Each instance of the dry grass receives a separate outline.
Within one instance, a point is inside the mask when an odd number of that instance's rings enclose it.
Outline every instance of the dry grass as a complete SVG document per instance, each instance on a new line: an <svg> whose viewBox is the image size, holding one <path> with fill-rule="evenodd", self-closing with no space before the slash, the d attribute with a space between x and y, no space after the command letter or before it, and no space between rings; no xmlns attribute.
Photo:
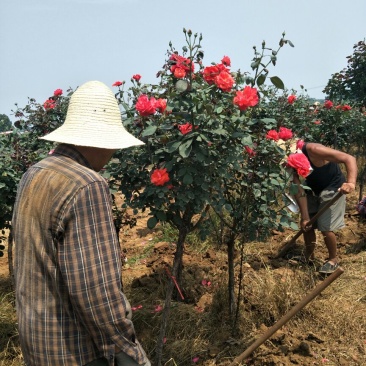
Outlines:
<svg viewBox="0 0 366 366"><path fill-rule="evenodd" d="M11 283L10 278L0 277L0 366L18 366L23 365L21 351L19 346L17 329L16 324L15 301L14 294L11 288Z"/></svg>
<svg viewBox="0 0 366 366"><path fill-rule="evenodd" d="M224 255L205 260L191 248L186 249L191 261L186 261L183 281L187 302L174 301L171 309L164 348L164 363L168 366L186 366L194 364L192 360L197 357L199 366L228 365L251 344L311 291L322 279L312 267L300 266L291 266L285 261L275 266L269 259L278 248L273 242L249 244L245 248L246 261L242 283L242 296L236 333L231 332L227 301L226 278L227 266ZM342 260L343 274L253 353L247 365L321 365L327 360L327 365L356 366L366 365L366 257L364 240L360 239L353 247L343 247ZM131 269L130 274L124 278L125 291L133 306L142 305L134 314L134 322L140 341L153 359L159 333L162 312L155 307L164 305L167 276L164 271L152 270L145 276ZM3 278L0 284L0 365L9 366L23 365L17 337L13 295L9 280ZM213 283L211 287L203 287L199 281L209 275ZM196 308L202 299L206 300L202 309ZM151 253L157 257L159 253ZM304 345L310 345L308 350Z"/></svg>

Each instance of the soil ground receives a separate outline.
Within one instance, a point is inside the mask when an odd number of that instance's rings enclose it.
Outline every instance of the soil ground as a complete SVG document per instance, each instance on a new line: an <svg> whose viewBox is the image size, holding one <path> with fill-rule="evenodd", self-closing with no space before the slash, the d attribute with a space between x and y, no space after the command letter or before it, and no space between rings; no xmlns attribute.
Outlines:
<svg viewBox="0 0 366 366"><path fill-rule="evenodd" d="M357 198L356 194L348 199L346 227L337 233L339 254L344 273L303 310L280 329L243 361L242 365L277 365L281 366L296 365L366 365L366 270L365 221L361 220L355 209ZM268 242L251 243L245 246L245 258L243 278L244 303L254 317L244 331L234 338L223 324L217 323L214 334L205 340L197 351L193 343L182 342L176 345L168 338L165 344L171 355L165 365L228 365L280 319L279 303L289 298L289 293L297 291L295 279L306 283L306 288L310 291L324 280L315 269L302 265L292 265L287 259L275 258L280 249L296 232L273 232ZM141 325L145 323L144 316L159 317L164 303L164 288L173 260L175 244L162 238L159 230L147 230L146 225L147 215L140 215L134 228L122 229L120 237L125 257L123 276L124 287L135 312L136 326L140 341L152 356L159 328L154 329L155 341L151 340L152 334ZM205 314L212 314L213 307L217 305L217 294L227 277L227 257L224 248L213 247L199 248L195 245L186 245L184 257L184 281L178 285L184 299L176 302L175 306L180 308L179 319L174 319L174 326L178 334L188 332L181 337L193 338L186 329L190 321L196 322L197 334L200 326L209 327ZM319 262L325 260L327 253L322 240L319 236L316 252ZM176 348L185 348L187 343L192 347L189 359L180 360ZM0 276L3 280L9 276L6 254L0 261ZM290 309L306 296L306 292L300 292L289 299L286 309ZM291 250L301 252L303 243L300 237ZM240 260L238 250L237 265Z"/></svg>

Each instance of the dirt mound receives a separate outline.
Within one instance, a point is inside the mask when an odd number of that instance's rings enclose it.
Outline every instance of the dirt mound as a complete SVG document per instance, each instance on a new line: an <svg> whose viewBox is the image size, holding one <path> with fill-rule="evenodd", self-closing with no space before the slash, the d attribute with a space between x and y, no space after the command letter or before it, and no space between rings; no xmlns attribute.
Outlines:
<svg viewBox="0 0 366 366"><path fill-rule="evenodd" d="M215 245L208 247L187 243L185 247L183 278L176 282L176 295L172 305L164 347L165 365L228 365L258 339L324 279L317 272L315 266L295 265L283 258L276 258L281 248L297 232L289 231L283 232L273 232L268 242L246 243L243 250L243 271L240 276L239 270L242 258L238 247L235 260L236 280L238 285L241 276L240 312L237 319L239 324L236 333L232 335L227 306L228 302L227 279L228 264L225 249ZM366 254L365 223L357 214L354 205L350 203L347 209L346 222L348 226L337 233L339 254L344 272L340 277L244 360L241 365L267 366L310 365L366 365L366 270ZM161 229L151 230L146 229L147 213L137 218L137 225L132 228L123 228L120 235L124 261L123 276L124 289L131 302L134 312L134 322L140 339L153 359L159 332L167 282L171 279L171 270L176 244L164 236ZM320 264L328 255L322 239L318 233L316 254ZM9 274L6 254L0 261L0 274L4 279ZM302 253L303 243L301 236L290 250L294 253ZM13 361L10 365L22 365ZM349 202L356 201L354 196Z"/></svg>

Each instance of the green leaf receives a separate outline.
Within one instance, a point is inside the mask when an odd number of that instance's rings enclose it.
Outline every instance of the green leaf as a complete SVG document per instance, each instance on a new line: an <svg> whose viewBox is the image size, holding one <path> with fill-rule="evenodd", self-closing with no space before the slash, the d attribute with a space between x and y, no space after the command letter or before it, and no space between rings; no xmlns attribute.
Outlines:
<svg viewBox="0 0 366 366"><path fill-rule="evenodd" d="M174 141L167 144L167 149L168 153L171 153L177 150L181 144L181 141Z"/></svg>
<svg viewBox="0 0 366 366"><path fill-rule="evenodd" d="M274 76L270 78L271 81L273 85L279 89L284 89L284 84L282 80L278 77L276 76Z"/></svg>
<svg viewBox="0 0 366 366"><path fill-rule="evenodd" d="M192 184L193 180L193 179L192 175L188 174L186 174L183 178L183 183L187 185L190 184Z"/></svg>
<svg viewBox="0 0 366 366"><path fill-rule="evenodd" d="M297 224L293 222L291 222L290 225L291 228L295 230L298 230L299 228Z"/></svg>
<svg viewBox="0 0 366 366"><path fill-rule="evenodd" d="M147 227L150 229L152 229L157 225L158 221L155 217L152 217L148 219L147 223Z"/></svg>
<svg viewBox="0 0 366 366"><path fill-rule="evenodd" d="M143 131L142 136L149 136L153 135L156 131L157 130L157 126L151 125L149 126Z"/></svg>
<svg viewBox="0 0 366 366"><path fill-rule="evenodd" d="M266 75L262 74L257 78L257 86L261 86L265 81L266 79Z"/></svg>
<svg viewBox="0 0 366 366"><path fill-rule="evenodd" d="M190 139L182 143L179 147L179 153L183 158L187 158L189 156L192 149L192 139Z"/></svg>
<svg viewBox="0 0 366 366"><path fill-rule="evenodd" d="M165 213L166 212L161 211L157 211L156 213L155 211L155 214L159 221L166 221L167 217Z"/></svg>
<svg viewBox="0 0 366 366"><path fill-rule="evenodd" d="M216 129L211 132L214 134L223 135L227 135L227 131L225 129L219 128L221 129Z"/></svg>
<svg viewBox="0 0 366 366"><path fill-rule="evenodd" d="M251 136L246 136L242 138L241 141L242 145L247 146L251 146L249 147L253 146L253 144Z"/></svg>
<svg viewBox="0 0 366 366"><path fill-rule="evenodd" d="M254 195L256 198L261 197L261 190L257 189L254 189L253 191Z"/></svg>

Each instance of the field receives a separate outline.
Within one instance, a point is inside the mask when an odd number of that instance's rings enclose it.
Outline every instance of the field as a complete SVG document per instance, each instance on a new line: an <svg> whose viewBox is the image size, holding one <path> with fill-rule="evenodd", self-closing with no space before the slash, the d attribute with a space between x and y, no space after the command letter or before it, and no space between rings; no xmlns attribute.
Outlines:
<svg viewBox="0 0 366 366"><path fill-rule="evenodd" d="M273 232L268 241L245 244L240 308L236 331L232 332L228 315L227 296L227 264L225 248L212 241L208 243L201 243L195 238L190 237L185 248L183 279L178 285L184 299L178 296L171 309L163 352L165 365L228 365L308 294L313 288L325 279L316 272L316 267L291 263L286 259L275 259L279 250L296 232L288 231L283 233ZM294 316L269 339L257 348L240 365L271 366L306 365L366 365L366 253L365 222L360 219L355 209L357 193L348 198L346 218L347 227L337 233L339 253L344 273L303 309ZM174 232L166 228L146 229L146 215L140 215L134 228L122 228L120 237L125 257L123 276L124 289L134 309L134 320L139 339L153 360L165 296L165 290L175 249ZM8 366L23 365L17 337L14 298L8 271L7 255L0 259L0 365ZM326 257L326 249L319 235L316 255L320 264ZM291 253L301 253L303 241L299 238ZM237 279L239 279L240 253L238 248L236 262Z"/></svg>

